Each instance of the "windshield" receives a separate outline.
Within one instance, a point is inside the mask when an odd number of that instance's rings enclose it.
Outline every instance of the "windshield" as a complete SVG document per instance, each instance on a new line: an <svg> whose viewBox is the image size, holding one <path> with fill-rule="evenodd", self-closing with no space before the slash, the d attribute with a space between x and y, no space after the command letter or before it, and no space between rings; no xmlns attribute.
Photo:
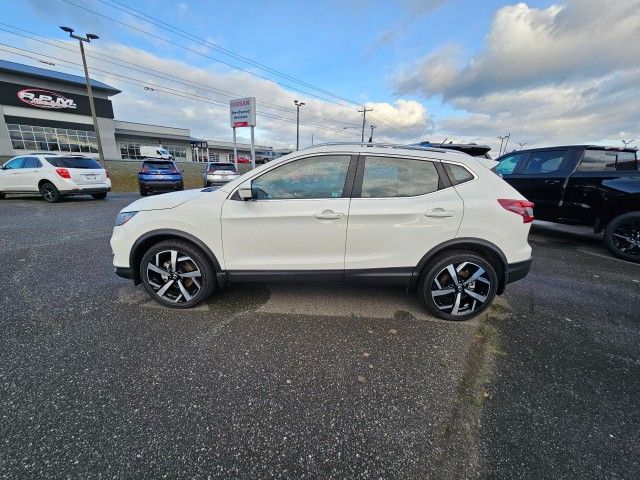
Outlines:
<svg viewBox="0 0 640 480"><path fill-rule="evenodd" d="M103 167L95 160L91 158L81 157L44 157L52 166L60 168L88 169L102 169Z"/></svg>
<svg viewBox="0 0 640 480"><path fill-rule="evenodd" d="M152 170L173 170L175 167L173 163L171 162L161 162L157 161L153 162L149 162L145 161L143 164L143 168L147 167L145 168Z"/></svg>
<svg viewBox="0 0 640 480"><path fill-rule="evenodd" d="M171 155L169 151L167 149L163 148L159 148L158 151L158 153L164 156L169 156Z"/></svg>

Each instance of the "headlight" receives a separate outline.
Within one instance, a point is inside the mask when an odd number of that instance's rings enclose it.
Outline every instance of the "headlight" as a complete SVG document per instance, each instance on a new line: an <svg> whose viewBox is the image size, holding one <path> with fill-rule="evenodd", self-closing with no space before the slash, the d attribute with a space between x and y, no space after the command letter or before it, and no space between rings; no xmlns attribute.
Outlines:
<svg viewBox="0 0 640 480"><path fill-rule="evenodd" d="M134 212L122 212L117 215L116 220L115 226L120 226L126 223L127 222L134 216L139 212L135 211L132 211Z"/></svg>

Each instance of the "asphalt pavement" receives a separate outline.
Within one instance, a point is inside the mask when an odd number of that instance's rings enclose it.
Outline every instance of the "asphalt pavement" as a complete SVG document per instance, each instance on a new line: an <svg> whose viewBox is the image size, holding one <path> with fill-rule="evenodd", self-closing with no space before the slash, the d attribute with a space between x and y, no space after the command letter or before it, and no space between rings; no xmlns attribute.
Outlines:
<svg viewBox="0 0 640 480"><path fill-rule="evenodd" d="M531 236L536 260L530 277L512 286L487 316L461 324L429 318L413 293L394 287L292 284L239 284L217 294L202 306L186 311L167 310L149 299L142 289L113 274L108 241L117 210L138 197L132 194L111 194L106 201L76 198L52 205L35 198L10 198L0 201L0 273L4 279L0 315L0 477L9 478L638 478L639 439L638 378L640 266L612 259L593 236L538 227Z"/></svg>

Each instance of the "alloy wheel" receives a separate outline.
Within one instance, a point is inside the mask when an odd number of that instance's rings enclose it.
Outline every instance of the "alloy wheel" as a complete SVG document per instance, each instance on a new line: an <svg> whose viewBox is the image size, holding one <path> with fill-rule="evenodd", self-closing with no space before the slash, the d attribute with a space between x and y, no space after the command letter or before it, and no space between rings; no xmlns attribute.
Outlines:
<svg viewBox="0 0 640 480"><path fill-rule="evenodd" d="M640 220L636 219L630 219L629 221L617 225L613 232L613 236L612 240L616 248L622 252L629 255L640 256Z"/></svg>
<svg viewBox="0 0 640 480"><path fill-rule="evenodd" d="M492 286L487 271L473 262L450 263L434 277L430 287L430 294L437 307L443 312L453 316L467 315L483 307L490 295Z"/></svg>
<svg viewBox="0 0 640 480"><path fill-rule="evenodd" d="M155 254L147 265L147 279L154 292L160 297L168 301L176 303L181 303L188 302L198 294L202 287L202 274L201 270L193 259L189 256L177 250L165 250Z"/></svg>
<svg viewBox="0 0 640 480"><path fill-rule="evenodd" d="M54 189L53 185L46 183L42 186L42 193L45 199L46 200L50 202L54 201L56 197L56 193Z"/></svg>

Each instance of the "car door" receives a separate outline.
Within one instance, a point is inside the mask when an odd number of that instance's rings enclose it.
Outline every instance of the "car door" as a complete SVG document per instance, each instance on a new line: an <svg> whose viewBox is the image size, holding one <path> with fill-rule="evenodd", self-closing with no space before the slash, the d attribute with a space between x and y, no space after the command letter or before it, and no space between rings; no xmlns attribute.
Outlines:
<svg viewBox="0 0 640 480"><path fill-rule="evenodd" d="M529 200L535 203L534 209L536 218L542 220L557 221L560 214L560 208L565 180L570 172L568 170L570 165L569 151L565 149L530 151L526 157L517 158L517 166L512 174L502 174L504 179ZM495 170L500 173L500 166ZM506 158L500 161L501 166Z"/></svg>
<svg viewBox="0 0 640 480"><path fill-rule="evenodd" d="M353 177L355 162L350 155L317 155L294 160L277 166L252 179L252 200L242 201L237 194L232 195L224 202L221 215L224 256L227 270L238 275L252 271L264 274L270 272L290 273L314 271L338 277L343 275L350 186L348 179Z"/></svg>
<svg viewBox="0 0 640 480"><path fill-rule="evenodd" d="M21 182L20 177L21 168L25 157L16 157L5 164L0 172L0 191L5 192L20 191Z"/></svg>
<svg viewBox="0 0 640 480"><path fill-rule="evenodd" d="M350 206L345 259L346 276L388 275L404 282L424 255L432 248L455 237L463 216L463 201L450 183L439 160L371 155L360 157Z"/></svg>
<svg viewBox="0 0 640 480"><path fill-rule="evenodd" d="M20 186L20 190L28 192L38 192L38 183L40 179L40 174L42 165L38 157L24 157L23 165L18 176Z"/></svg>

